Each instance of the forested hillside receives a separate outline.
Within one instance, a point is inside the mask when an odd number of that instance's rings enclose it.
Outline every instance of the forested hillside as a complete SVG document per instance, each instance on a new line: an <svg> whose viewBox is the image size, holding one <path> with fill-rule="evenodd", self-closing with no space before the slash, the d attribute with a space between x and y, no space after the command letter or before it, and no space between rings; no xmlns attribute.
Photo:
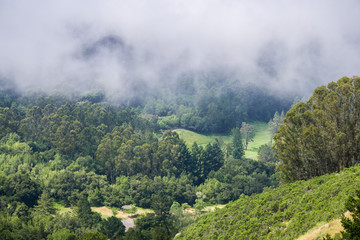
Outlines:
<svg viewBox="0 0 360 240"><path fill-rule="evenodd" d="M108 224L122 225L115 219L101 219L99 215L91 211L90 206L107 206L118 210L124 205L130 204L145 208L151 208L156 212L136 220L136 229L128 232L124 238L136 235L150 238L161 232L167 240L183 227L198 217L168 214L173 204L188 207L193 206L198 211L210 204L223 204L239 198L242 193L248 195L261 192L264 187L277 185L274 161L263 161L245 160L240 132L240 128L234 128L231 134L231 142L226 144L218 140L201 147L195 141L190 147L174 132L161 125L163 120L154 115L150 117L144 108L105 102L105 96L100 93L80 96L67 96L59 94L47 94L38 92L22 94L7 89L0 93L0 200L1 234L5 234L10 239L55 239L62 234L79 238L91 233L102 234L112 239ZM71 213L64 214L56 210L55 205L72 209ZM125 233L119 231L117 238ZM222 126L220 131L227 131ZM267 153L271 159L272 152Z"/></svg>

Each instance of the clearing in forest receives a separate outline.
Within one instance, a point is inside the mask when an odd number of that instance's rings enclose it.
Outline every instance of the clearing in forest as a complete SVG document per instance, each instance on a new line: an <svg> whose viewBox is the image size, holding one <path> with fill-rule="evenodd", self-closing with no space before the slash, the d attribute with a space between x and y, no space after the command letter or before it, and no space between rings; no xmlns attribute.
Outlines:
<svg viewBox="0 0 360 240"><path fill-rule="evenodd" d="M180 138L184 139L189 148L195 141L199 145L205 147L209 143L214 143L216 138L222 141L226 144L231 142L231 136L227 135L209 134L210 135L200 134L189 130L181 129L175 129L174 131L178 133ZM269 131L267 130L268 126L266 122L253 122L249 124L254 125L255 133L254 141L250 142L248 146L248 150L245 153L245 157L256 160L257 158L257 153L260 146L269 143L271 139Z"/></svg>

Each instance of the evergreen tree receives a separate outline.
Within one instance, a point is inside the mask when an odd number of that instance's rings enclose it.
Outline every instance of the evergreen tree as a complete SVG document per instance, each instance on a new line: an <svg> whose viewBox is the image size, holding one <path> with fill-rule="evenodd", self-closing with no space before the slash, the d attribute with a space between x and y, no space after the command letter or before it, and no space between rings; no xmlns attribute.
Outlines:
<svg viewBox="0 0 360 240"><path fill-rule="evenodd" d="M272 140L275 134L278 130L280 126L283 122L284 115L284 111L280 112L282 113L280 114L276 111L273 118L269 121L268 126L268 131L269 131L271 136L271 140L270 140L272 143Z"/></svg>
<svg viewBox="0 0 360 240"><path fill-rule="evenodd" d="M233 148L232 152L232 156L236 159L241 159L244 155L244 147L242 141L241 133L239 128L234 128L232 131L232 148Z"/></svg>
<svg viewBox="0 0 360 240"><path fill-rule="evenodd" d="M41 195L39 201L38 199L38 204L34 207L35 209L35 214L44 215L46 215L55 214L56 210L54 206L54 199L52 199L47 191L44 191Z"/></svg>
<svg viewBox="0 0 360 240"><path fill-rule="evenodd" d="M87 228L90 228L97 224L101 221L101 217L100 214L93 212L92 212L89 201L88 200L86 195L84 194L82 194L78 202L77 209L76 208L77 217L79 218L81 225Z"/></svg>
<svg viewBox="0 0 360 240"><path fill-rule="evenodd" d="M190 170L195 178L195 180L194 182L199 185L202 179L202 175L203 157L203 147L198 145L196 142L194 142L191 148L191 155L194 166L194 168Z"/></svg>
<svg viewBox="0 0 360 240"><path fill-rule="evenodd" d="M221 149L218 141L214 141L216 142L212 144L209 143L205 148L202 155L203 160L202 163L202 179L206 179L208 175L211 171L216 171L221 168L221 167L224 163L224 155Z"/></svg>
<svg viewBox="0 0 360 240"><path fill-rule="evenodd" d="M116 216L112 216L104 220L102 220L100 230L105 235L112 240L116 239L120 236L124 235L125 233L125 227L119 218L115 217Z"/></svg>
<svg viewBox="0 0 360 240"><path fill-rule="evenodd" d="M185 171L188 173L192 173L194 167L196 167L196 162L194 162L188 149L186 145L184 140L180 140L178 146L178 158L176 162L175 161L175 166L177 170L177 175L178 177L181 173L181 172Z"/></svg>

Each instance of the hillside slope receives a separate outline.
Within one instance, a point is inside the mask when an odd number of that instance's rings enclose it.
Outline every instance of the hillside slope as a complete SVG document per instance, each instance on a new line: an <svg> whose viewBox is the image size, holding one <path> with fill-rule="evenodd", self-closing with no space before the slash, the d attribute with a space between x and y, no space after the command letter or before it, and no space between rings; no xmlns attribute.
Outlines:
<svg viewBox="0 0 360 240"><path fill-rule="evenodd" d="M188 229L175 239L287 239L295 239L314 227L318 224L328 222L333 219L339 218L341 214L345 212L344 203L347 196L355 193L355 189L360 188L360 167L356 166L345 170L339 173L335 173L319 177L306 181L301 181L281 186L275 189L269 189L260 194L255 194L251 196L243 196L238 200L229 204L224 208L205 215L192 225Z"/></svg>

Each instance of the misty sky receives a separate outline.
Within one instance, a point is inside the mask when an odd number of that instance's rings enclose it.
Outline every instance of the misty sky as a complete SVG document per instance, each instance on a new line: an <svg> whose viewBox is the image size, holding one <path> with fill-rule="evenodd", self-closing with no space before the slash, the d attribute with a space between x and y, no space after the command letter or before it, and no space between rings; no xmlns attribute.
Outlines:
<svg viewBox="0 0 360 240"><path fill-rule="evenodd" d="M138 82L147 83L150 87L172 81L183 74L192 73L222 72L240 81L261 84L271 89L304 93L312 91L314 87L336 80L343 76L360 75L360 29L359 25L360 1L353 0L318 0L314 1L270 0L251 1L239 0L127 0L120 1L108 0L63 0L59 1L41 0L32 1L20 0L0 0L0 77L14 82L22 89L37 87L52 88L63 82L82 89L87 89L92 86L102 86L105 90L127 95L132 84Z"/></svg>

